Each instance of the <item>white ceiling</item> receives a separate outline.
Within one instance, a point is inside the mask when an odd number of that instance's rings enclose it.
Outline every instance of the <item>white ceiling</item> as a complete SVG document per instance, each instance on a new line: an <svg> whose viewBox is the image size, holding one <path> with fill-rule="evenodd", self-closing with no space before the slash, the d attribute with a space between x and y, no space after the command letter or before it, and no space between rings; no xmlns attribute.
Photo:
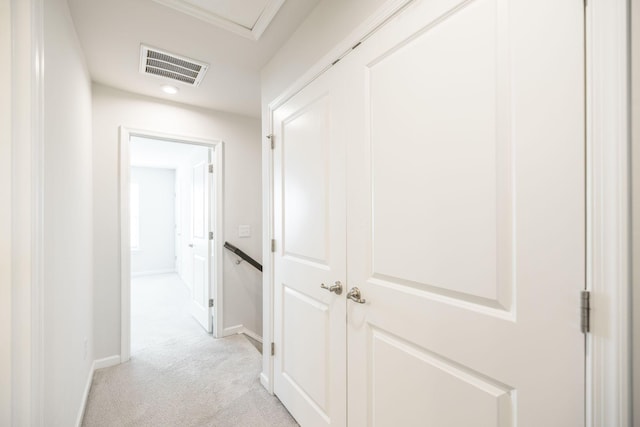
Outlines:
<svg viewBox="0 0 640 427"><path fill-rule="evenodd" d="M197 106L257 117L260 115L260 70L293 32L320 0L295 0L285 1L258 41L252 40L215 24L168 7L153 0L68 0L74 22L88 65L92 80L96 82L138 94L171 100ZM207 74L199 87L193 87L138 73L140 47L143 43L166 51L210 64ZM254 19L259 10L264 10L270 0L216 0L214 11L228 21L243 25ZM179 94L167 95L160 91L160 86L167 83L179 87ZM211 5L211 0L179 0L185 2Z"/></svg>

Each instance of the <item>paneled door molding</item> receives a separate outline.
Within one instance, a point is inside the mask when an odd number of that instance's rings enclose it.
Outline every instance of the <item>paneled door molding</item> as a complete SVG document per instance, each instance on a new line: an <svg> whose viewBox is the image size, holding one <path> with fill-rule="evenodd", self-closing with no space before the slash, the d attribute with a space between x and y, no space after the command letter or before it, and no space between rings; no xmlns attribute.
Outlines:
<svg viewBox="0 0 640 427"><path fill-rule="evenodd" d="M592 293L591 333L587 335L587 427L631 426L632 420L630 355L631 351L630 310L630 191L630 171L629 72L630 66L629 43L629 5L627 0L588 0L586 6L587 148L587 287Z"/></svg>

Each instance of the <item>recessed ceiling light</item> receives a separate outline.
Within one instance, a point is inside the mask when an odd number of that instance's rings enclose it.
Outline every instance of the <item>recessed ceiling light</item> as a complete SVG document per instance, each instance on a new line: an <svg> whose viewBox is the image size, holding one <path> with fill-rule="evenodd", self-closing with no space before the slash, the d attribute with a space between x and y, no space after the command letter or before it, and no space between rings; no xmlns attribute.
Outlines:
<svg viewBox="0 0 640 427"><path fill-rule="evenodd" d="M168 94L175 94L178 92L178 88L174 86L170 85L164 85L162 86L161 87L162 91Z"/></svg>

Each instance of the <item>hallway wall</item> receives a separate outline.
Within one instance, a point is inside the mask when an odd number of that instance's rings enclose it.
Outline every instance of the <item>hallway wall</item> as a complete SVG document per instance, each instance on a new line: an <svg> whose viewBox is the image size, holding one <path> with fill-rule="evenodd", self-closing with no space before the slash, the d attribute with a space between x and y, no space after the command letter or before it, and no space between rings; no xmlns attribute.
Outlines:
<svg viewBox="0 0 640 427"><path fill-rule="evenodd" d="M93 327L92 210L91 82L67 5L66 0L45 0L44 5L44 61L46 65L44 77L44 225L43 279L44 377L44 411L43 416L47 426L74 426L83 401L85 389L93 361L92 346Z"/></svg>
<svg viewBox="0 0 640 427"><path fill-rule="evenodd" d="M176 173L174 169L139 167L132 167L130 178L132 184L137 183L139 192L138 196L139 216L138 226L139 232L139 247L131 251L131 274L139 274L162 273L175 271L176 265L176 211L175 207L176 199Z"/></svg>
<svg viewBox="0 0 640 427"><path fill-rule="evenodd" d="M132 94L94 83L93 90L94 189L94 222L95 244L94 248L95 312L95 358L102 358L120 354L120 265L118 171L119 157L119 126L198 138L219 139L225 141L225 239L260 261L262 244L261 209L260 123L258 119L193 107ZM235 256L226 251L224 255L225 317L225 329L241 325L262 336L262 294L260 273L245 263L234 265ZM238 239L239 224L250 224L252 229L252 237Z"/></svg>

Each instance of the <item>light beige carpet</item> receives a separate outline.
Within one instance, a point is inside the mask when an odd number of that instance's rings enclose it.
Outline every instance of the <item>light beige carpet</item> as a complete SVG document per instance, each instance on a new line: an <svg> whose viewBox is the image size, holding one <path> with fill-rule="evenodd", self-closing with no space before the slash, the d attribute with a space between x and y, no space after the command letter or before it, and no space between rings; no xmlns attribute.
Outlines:
<svg viewBox="0 0 640 427"><path fill-rule="evenodd" d="M298 426L276 397L269 395L259 382L259 374L261 367L261 354L242 334L216 340L197 329L171 335L163 335L161 339L149 339L133 353L131 361L117 366L96 371L85 412L83 426L239 426L255 427L266 426ZM180 313L183 321L189 320ZM194 321L193 328L200 328ZM181 310L174 310L173 316Z"/></svg>

